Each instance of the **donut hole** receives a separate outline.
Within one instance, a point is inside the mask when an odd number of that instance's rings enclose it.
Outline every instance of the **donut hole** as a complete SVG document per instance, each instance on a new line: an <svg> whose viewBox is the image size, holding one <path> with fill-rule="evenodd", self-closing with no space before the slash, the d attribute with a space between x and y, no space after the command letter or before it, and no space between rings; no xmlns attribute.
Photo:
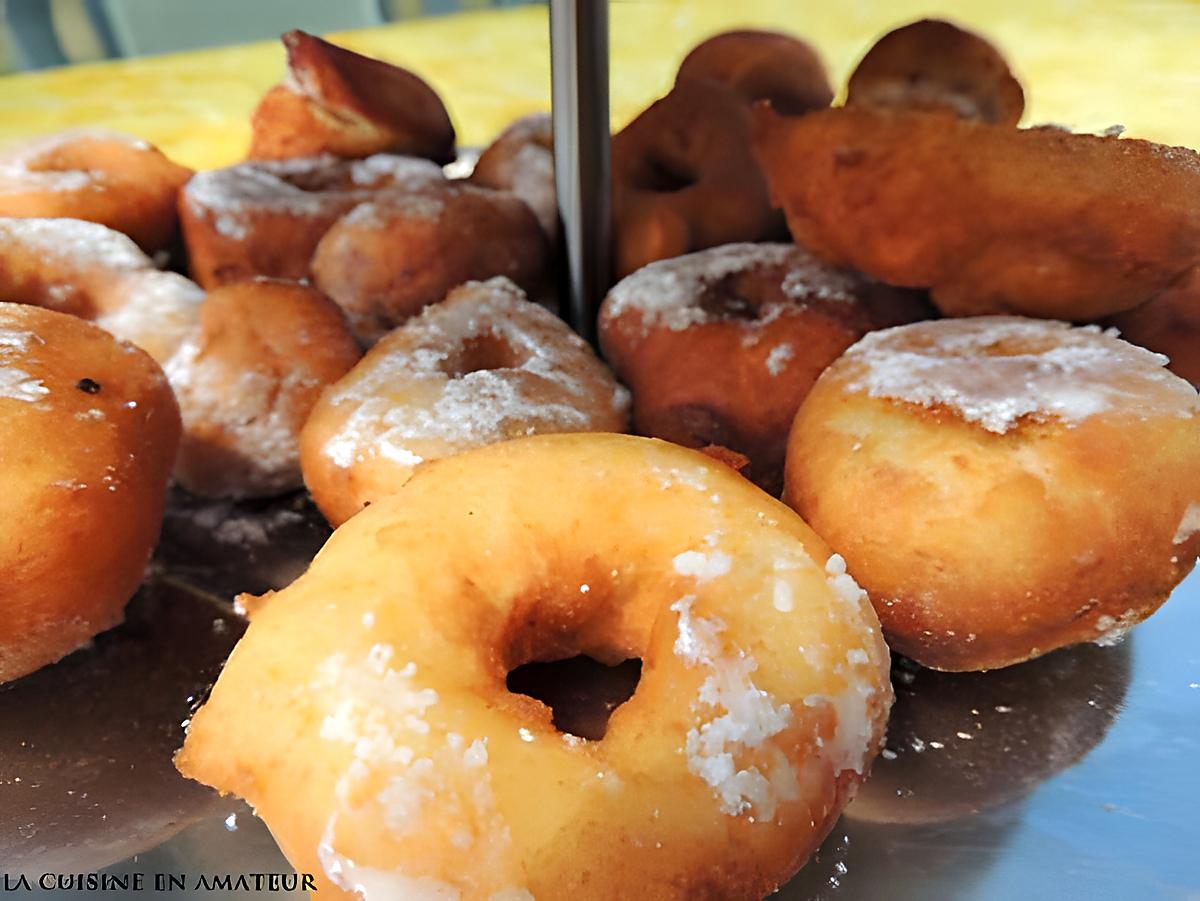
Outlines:
<svg viewBox="0 0 1200 901"><path fill-rule="evenodd" d="M553 725L561 732L590 740L603 739L611 713L634 694L640 679L642 662L639 658L628 659L614 665L608 665L582 653L570 658L547 662L535 661L517 666L507 674L506 685L510 692L531 697L551 708Z"/></svg>
<svg viewBox="0 0 1200 901"><path fill-rule="evenodd" d="M693 168L685 163L654 152L646 154L631 174L631 186L636 189L657 193L674 193L690 187L696 183L697 177Z"/></svg>
<svg viewBox="0 0 1200 901"><path fill-rule="evenodd" d="M452 378L458 378L473 372L492 370L518 368L528 360L528 354L519 351L503 338L493 333L485 333L466 338L461 344L457 352L448 359L445 371Z"/></svg>
<svg viewBox="0 0 1200 901"><path fill-rule="evenodd" d="M762 317L767 307L768 299L761 291L755 289L757 285L754 279L748 281L739 274L734 274L711 283L700 299L699 306L708 317L730 320L756 321Z"/></svg>

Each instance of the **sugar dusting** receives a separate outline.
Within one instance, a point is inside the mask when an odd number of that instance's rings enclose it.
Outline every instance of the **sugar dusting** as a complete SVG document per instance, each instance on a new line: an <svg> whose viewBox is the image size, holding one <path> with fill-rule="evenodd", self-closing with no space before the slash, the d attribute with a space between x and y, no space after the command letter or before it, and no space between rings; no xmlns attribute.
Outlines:
<svg viewBox="0 0 1200 901"><path fill-rule="evenodd" d="M468 283L382 340L352 375L331 389L329 403L352 406L352 412L326 442L324 452L336 466L348 467L369 457L382 457L402 465L415 465L431 455L439 456L511 438L550 432L589 431L612 426L611 413L623 418L629 403L628 393L614 381L586 344L555 316L532 302L510 281L499 276L483 283ZM503 342L511 352L510 364L457 374L457 357L466 343L483 338Z"/></svg>
<svg viewBox="0 0 1200 901"><path fill-rule="evenodd" d="M367 814L368 805L390 837L400 840L448 823L456 824L451 843L462 851L471 851L480 836L487 841L472 853L496 855L512 843L508 828L498 812L492 788L486 739L468 740L459 734L434 732L427 716L440 700L436 690L421 686L415 662L396 666L394 646L376 642L358 662L339 652L318 664L308 689L326 711L319 728L320 739L348 746L351 758L335 784L334 793L338 805L327 821L316 852L327 877L337 886L367 899L456 899L462 895L455 885L431 878L410 876L396 869L361 865L335 843L338 816L351 810L357 818Z"/></svg>
<svg viewBox="0 0 1200 901"><path fill-rule="evenodd" d="M42 344L42 340L32 332L20 330L0 328L0 399L9 399L33 403L49 394L49 389L43 383L41 379L33 378L28 372L17 365L29 352L31 344Z"/></svg>
<svg viewBox="0 0 1200 901"><path fill-rule="evenodd" d="M848 350L839 364L848 389L875 397L952 410L963 419L996 434L1005 434L1025 418L1060 421L1069 427L1108 410L1143 417L1154 414L1194 416L1200 409L1195 389L1165 369L1166 358L1128 343L1096 326L1072 327L1069 323L997 316L929 321L870 333Z"/></svg>
<svg viewBox="0 0 1200 901"><path fill-rule="evenodd" d="M797 245L778 243L734 243L651 263L620 281L611 291L604 303L603 318L616 318L630 311L638 311L644 327L658 327L676 331L719 319L719 314L706 311L700 305L701 298L724 279L755 267L779 267L783 294L796 303L807 299L850 301L854 299L856 283L853 276L830 267ZM771 311L762 309L759 316L769 316Z"/></svg>
<svg viewBox="0 0 1200 901"><path fill-rule="evenodd" d="M1184 543L1200 530L1200 503L1193 502L1186 508L1173 538L1173 543L1177 545Z"/></svg>

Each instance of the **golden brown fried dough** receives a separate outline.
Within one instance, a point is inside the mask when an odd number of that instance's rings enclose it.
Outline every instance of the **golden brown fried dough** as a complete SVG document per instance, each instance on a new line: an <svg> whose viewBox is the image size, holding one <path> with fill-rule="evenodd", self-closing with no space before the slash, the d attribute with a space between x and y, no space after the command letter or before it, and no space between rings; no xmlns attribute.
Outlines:
<svg viewBox="0 0 1200 901"><path fill-rule="evenodd" d="M750 115L742 98L729 88L712 80L683 80L667 96L655 102L612 139L614 250L614 270L618 279L651 262L726 243L767 240L782 236L783 228L778 213L771 208L764 179L750 150Z"/></svg>
<svg viewBox="0 0 1200 901"><path fill-rule="evenodd" d="M0 554L0 683L15 679L62 657L121 620L122 610L140 582L160 528L169 473L179 441L180 421L176 403L161 369L148 355L80 318L28 305L0 303L0 477L3 485Z"/></svg>
<svg viewBox="0 0 1200 901"><path fill-rule="evenodd" d="M270 497L302 486L297 436L324 388L339 379L359 360L361 352L336 304L312 287L282 281L257 279L220 287L210 294L201 308L199 325L165 367L180 405L185 433L175 468L176 479L188 492L207 497Z"/></svg>
<svg viewBox="0 0 1200 901"><path fill-rule="evenodd" d="M1050 128L1020 130L926 112L862 108L833 109L791 119L757 108L755 146L776 203L783 205L794 239L834 264L855 268L890 284L929 288L936 306L953 316L1008 312L1078 321L1110 315L1136 306L1161 292L1200 258L1200 157L1192 151L1133 140L1073 134Z"/></svg>
<svg viewBox="0 0 1200 901"><path fill-rule="evenodd" d="M537 113L520 118L503 131L481 154L471 176L471 181L484 187L510 191L526 203L534 213L550 241L555 243L558 232L558 212L556 198L552 121L549 113Z"/></svg>
<svg viewBox="0 0 1200 901"><path fill-rule="evenodd" d="M861 60L848 82L846 105L904 108L947 111L958 117L1005 125L1016 125L1024 111L1024 92L999 51L983 37L942 20L924 19L894 30L880 38Z"/></svg>
<svg viewBox="0 0 1200 901"><path fill-rule="evenodd" d="M1105 323L1117 328L1126 340L1167 356L1169 370L1200 388L1200 266L1193 269L1153 299L1133 309L1110 318Z"/></svg>
<svg viewBox="0 0 1200 901"><path fill-rule="evenodd" d="M795 417L787 453L785 499L840 554L871 596L892 649L935 669L973 670L1007 666L1077 642L1112 642L1155 611L1193 567L1200 549L1200 404L1195 389L1163 368L1162 358L1092 327L1013 317L972 317L919 323L871 333L843 354L820 378Z"/></svg>
<svg viewBox="0 0 1200 901"><path fill-rule="evenodd" d="M458 183L428 190L380 197L378 201L362 204L331 227L317 247L311 266L315 284L343 308L354 332L363 343L372 343L425 307L442 300L451 289L466 282L504 275L530 294L541 285L547 271L548 243L534 214L525 203L509 193Z"/></svg>
<svg viewBox="0 0 1200 901"><path fill-rule="evenodd" d="M804 41L784 33L753 30L738 30L717 34L694 47L681 63L675 82L692 79L708 79L725 84L749 102L768 100L777 113L795 115L830 106L833 94L824 65L815 50Z"/></svg>
<svg viewBox="0 0 1200 901"><path fill-rule="evenodd" d="M252 115L253 134L249 160L272 160L328 154L349 158L360 158L383 152L422 156L444 165L454 159L455 132L441 99L423 79L405 69L350 51L296 29L282 36L287 53L288 74L284 81L267 92Z"/></svg>

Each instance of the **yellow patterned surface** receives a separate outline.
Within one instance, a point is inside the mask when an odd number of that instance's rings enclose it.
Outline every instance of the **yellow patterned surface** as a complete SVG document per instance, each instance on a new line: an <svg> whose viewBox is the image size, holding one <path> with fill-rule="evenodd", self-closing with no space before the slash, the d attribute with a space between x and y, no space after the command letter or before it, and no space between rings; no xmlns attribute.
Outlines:
<svg viewBox="0 0 1200 901"><path fill-rule="evenodd" d="M1007 54L1028 92L1026 123L1053 121L1081 130L1096 130L1121 122L1131 135L1200 147L1200 117L1194 112L1200 93L1200 3L1193 0L964 0L939 7L910 0L839 2L616 0L611 4L613 120L620 125L667 88L680 58L695 42L714 32L739 25L783 28L807 37L823 54L835 84L841 84L873 37L897 24L939 12L991 36ZM188 166L207 168L238 160L248 142L248 115L259 95L282 75L283 55L278 43L243 46L0 77L0 145L66 127L99 124L145 137ZM545 7L523 7L412 21L332 37L353 49L404 64L426 77L446 99L464 144L483 144L511 118L549 105L548 27Z"/></svg>

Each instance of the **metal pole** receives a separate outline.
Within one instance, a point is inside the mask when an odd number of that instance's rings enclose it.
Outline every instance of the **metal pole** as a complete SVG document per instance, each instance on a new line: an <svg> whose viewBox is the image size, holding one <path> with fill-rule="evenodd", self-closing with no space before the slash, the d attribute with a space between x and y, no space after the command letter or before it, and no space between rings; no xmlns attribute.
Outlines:
<svg viewBox="0 0 1200 901"><path fill-rule="evenodd" d="M563 308L569 325L594 344L597 309L607 289L610 276L610 144L608 64L608 0L550 0L550 24L556 192L567 265L567 301Z"/></svg>

